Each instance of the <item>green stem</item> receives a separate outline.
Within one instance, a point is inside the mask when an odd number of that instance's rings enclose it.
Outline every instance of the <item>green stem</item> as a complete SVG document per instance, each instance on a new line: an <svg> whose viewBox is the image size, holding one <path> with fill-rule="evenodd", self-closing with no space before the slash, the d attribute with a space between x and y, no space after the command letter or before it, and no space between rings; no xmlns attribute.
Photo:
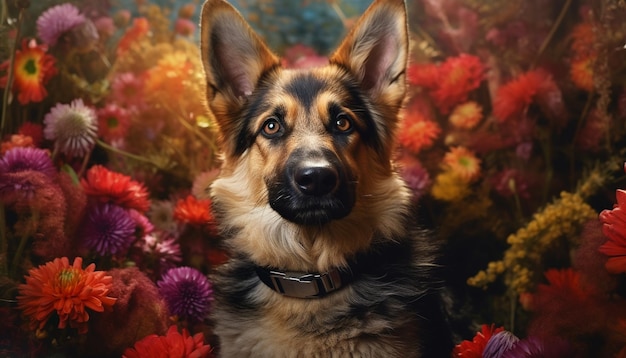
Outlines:
<svg viewBox="0 0 626 358"><path fill-rule="evenodd" d="M536 56L532 63L532 67L534 68L556 33L557 30L564 18L572 3L572 0L567 0L563 6L548 35L547 35L538 51Z"/></svg>
<svg viewBox="0 0 626 358"><path fill-rule="evenodd" d="M132 159L138 161L150 164L159 167L159 165L151 160L144 157L133 154L120 149L114 147L98 139L96 143L100 146L104 148L104 149L112 152Z"/></svg>
<svg viewBox="0 0 626 358"><path fill-rule="evenodd" d="M21 237L20 241L17 248L11 264L11 270L10 272L12 278L17 274L17 270L19 265L22 260L23 253L29 238L31 236L28 230L26 230ZM35 221L34 227L38 227L39 215L39 211L34 211L31 220Z"/></svg>
<svg viewBox="0 0 626 358"><path fill-rule="evenodd" d="M16 31L15 40L12 47L8 70L7 79L6 85L4 90L2 102L2 110L0 122L0 138L3 138L5 134L4 132L7 119L7 113L9 101L9 97L12 91L12 87L14 79L14 75L15 55L18 46L21 30L21 22L23 15L24 10L20 9L16 26ZM3 18L6 13L6 5L5 1L2 1Z"/></svg>

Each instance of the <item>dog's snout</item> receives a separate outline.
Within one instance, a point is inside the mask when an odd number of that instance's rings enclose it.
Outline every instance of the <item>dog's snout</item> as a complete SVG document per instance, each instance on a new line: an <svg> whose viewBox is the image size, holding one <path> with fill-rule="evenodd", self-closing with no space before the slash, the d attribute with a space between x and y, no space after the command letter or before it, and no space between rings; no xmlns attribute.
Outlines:
<svg viewBox="0 0 626 358"><path fill-rule="evenodd" d="M337 188L339 180L339 175L336 169L330 166L305 166L296 168L293 178L295 184L302 194L314 196L323 196L331 193Z"/></svg>

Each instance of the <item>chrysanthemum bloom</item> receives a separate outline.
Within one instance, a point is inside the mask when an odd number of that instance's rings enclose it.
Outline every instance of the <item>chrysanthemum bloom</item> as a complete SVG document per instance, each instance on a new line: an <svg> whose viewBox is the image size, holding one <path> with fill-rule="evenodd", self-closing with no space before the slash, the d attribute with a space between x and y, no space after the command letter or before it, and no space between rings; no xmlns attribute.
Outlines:
<svg viewBox="0 0 626 358"><path fill-rule="evenodd" d="M494 334L489 340L483 351L482 358L502 358L505 352L511 349L519 339L515 335L508 331L504 330Z"/></svg>
<svg viewBox="0 0 626 358"><path fill-rule="evenodd" d="M192 21L186 18L177 18L174 25L174 30L176 34L183 36L191 36L195 33L196 27L195 22Z"/></svg>
<svg viewBox="0 0 626 358"><path fill-rule="evenodd" d="M131 72L124 72L116 75L113 79L111 85L111 100L120 106L129 109L142 109L145 105L144 87L145 83L145 76L137 75Z"/></svg>
<svg viewBox="0 0 626 358"><path fill-rule="evenodd" d="M132 26L127 30L118 43L117 51L117 55L121 56L128 51L132 44L148 34L150 29L149 23L146 18L135 18L133 22Z"/></svg>
<svg viewBox="0 0 626 358"><path fill-rule="evenodd" d="M60 37L73 28L82 24L86 21L85 17L76 6L68 3L64 3L50 8L41 14L37 20L37 32L40 39L45 43L51 46L55 46L57 43Z"/></svg>
<svg viewBox="0 0 626 358"><path fill-rule="evenodd" d="M480 176L481 172L481 161L477 158L473 152L464 147L452 147L445 155L442 162L443 167L457 174L459 177L468 182L472 182Z"/></svg>
<svg viewBox="0 0 626 358"><path fill-rule="evenodd" d="M205 200L198 200L193 195L189 195L184 199L179 199L176 204L173 215L174 219L180 221L178 222L194 225L207 225L215 222L211 210L211 201L207 199Z"/></svg>
<svg viewBox="0 0 626 358"><path fill-rule="evenodd" d="M95 112L92 108L85 106L82 99L76 99L69 104L59 104L51 109L44 119L44 135L46 139L54 141L55 150L73 157L84 157L92 150L95 145L97 134L97 117Z"/></svg>
<svg viewBox="0 0 626 358"><path fill-rule="evenodd" d="M128 211L114 204L108 203L99 203L89 208L83 226L82 232L84 243L86 247L95 251L100 255L113 255L125 252L130 246L136 238L135 235L136 224Z"/></svg>
<svg viewBox="0 0 626 358"><path fill-rule="evenodd" d="M449 170L446 170L435 177L434 183L431 189L431 194L437 199L447 201L455 201L465 198L469 193L468 183L456 173Z"/></svg>
<svg viewBox="0 0 626 358"><path fill-rule="evenodd" d="M51 178L55 178L57 171L49 155L48 151L39 148L21 147L16 147L6 152L4 156L0 160L0 174L9 173L14 173L22 171L31 170L42 172Z"/></svg>
<svg viewBox="0 0 626 358"><path fill-rule="evenodd" d="M178 239L169 232L162 231L158 231L147 235L145 235L135 243L135 247L139 248L140 255L134 259L142 270L152 272L158 279L167 271L173 268L182 261L182 254Z"/></svg>
<svg viewBox="0 0 626 358"><path fill-rule="evenodd" d="M40 124L27 121L22 123L18 130L18 134L32 138L33 144L38 147L42 144L43 140L43 126Z"/></svg>
<svg viewBox="0 0 626 358"><path fill-rule="evenodd" d="M616 192L616 198L617 202L612 210L603 210L599 216L600 220L603 224L602 229L603 234L609 239L599 248L600 252L607 256L606 268L610 273L617 274L626 272L626 190L618 189Z"/></svg>
<svg viewBox="0 0 626 358"><path fill-rule="evenodd" d="M18 306L30 320L31 329L42 329L55 312L58 319L58 328L65 328L69 326L77 329L81 335L88 331L89 310L101 312L114 305L116 298L107 296L111 287L112 279L103 271L95 271L95 264L91 264L83 270L82 265L83 261L81 257L76 257L71 266L67 257L62 257L30 270L26 279L26 283L19 285Z"/></svg>
<svg viewBox="0 0 626 358"><path fill-rule="evenodd" d="M5 141L0 144L0 156L2 156L11 149L19 147L34 147L33 140L30 136L19 134L14 134L9 137L9 139Z"/></svg>
<svg viewBox="0 0 626 358"><path fill-rule="evenodd" d="M43 45L37 45L35 40L28 41L24 38L21 50L16 50L15 55L13 71L14 75L13 91L17 93L17 99L20 104L25 105L31 102L40 102L46 97L48 93L45 86L52 77L57 74L56 59L47 53L47 46ZM7 83L8 75L0 78L0 87L6 87ZM9 66L9 59L0 65L0 70L7 70Z"/></svg>
<svg viewBox="0 0 626 358"><path fill-rule="evenodd" d="M139 237L145 235L152 233L154 229L154 225L150 221L148 218L141 213L133 209L130 209L129 212L131 218L132 218L136 225L137 234Z"/></svg>
<svg viewBox="0 0 626 358"><path fill-rule="evenodd" d="M405 148L416 154L423 150L432 146L441 133L441 129L437 123L427 118L419 112L407 112L403 117L398 134L398 142Z"/></svg>
<svg viewBox="0 0 626 358"><path fill-rule="evenodd" d="M144 214L150 207L149 193L143 184L133 180L130 177L123 174L111 171L105 167L100 165L95 165L86 172L85 177L81 179L81 184L86 194L103 202L112 202L126 209L134 209Z"/></svg>
<svg viewBox="0 0 626 358"><path fill-rule="evenodd" d="M482 107L474 101L468 101L455 107L449 118L450 123L454 126L461 129L471 129L475 127L483 118Z"/></svg>
<svg viewBox="0 0 626 358"><path fill-rule="evenodd" d="M551 100L562 97L550 73L542 69L536 69L521 74L511 81L498 88L493 105L493 113L497 120L501 122L505 122L516 116L521 115L534 100L541 100L546 99Z"/></svg>
<svg viewBox="0 0 626 358"><path fill-rule="evenodd" d="M435 88L431 90L430 94L441 113L446 114L456 105L467 100L469 93L478 88L484 78L485 68L480 59L475 56L466 54L462 54L457 57L449 57L439 68L439 77Z"/></svg>
<svg viewBox="0 0 626 358"><path fill-rule="evenodd" d="M190 358L208 358L212 356L211 352L212 348L208 345L204 345L204 336L202 332L198 333L191 337L189 333L184 327L181 335L178 331L177 327L173 324L168 330L165 336L150 335L135 343L134 347L124 351L123 358L167 358L171 357Z"/></svg>
<svg viewBox="0 0 626 358"><path fill-rule="evenodd" d="M164 274L161 280L156 283L162 296L166 301L171 314L194 321L201 321L208 312L213 290L211 284L205 275L193 268L189 267L180 267L171 269Z"/></svg>
<svg viewBox="0 0 626 358"><path fill-rule="evenodd" d="M126 135L130 126L131 113L128 110L113 103L108 103L106 106L97 110L98 125L100 136L106 141L111 142L119 139L123 139Z"/></svg>
<svg viewBox="0 0 626 358"><path fill-rule="evenodd" d="M570 77L575 86L588 92L594 91L594 65L597 58L594 54L589 56L580 56L572 60L570 66Z"/></svg>
<svg viewBox="0 0 626 358"><path fill-rule="evenodd" d="M436 64L428 63L419 64L410 64L407 71L408 82L412 85L422 87L429 89L435 88L439 79L439 68Z"/></svg>
<svg viewBox="0 0 626 358"><path fill-rule="evenodd" d="M481 327L481 331L477 333L471 341L466 340L455 346L453 353L453 357L466 358L481 358L484 350L487 344L494 334L497 334L505 329L502 327L496 328L494 324L490 325L483 324Z"/></svg>

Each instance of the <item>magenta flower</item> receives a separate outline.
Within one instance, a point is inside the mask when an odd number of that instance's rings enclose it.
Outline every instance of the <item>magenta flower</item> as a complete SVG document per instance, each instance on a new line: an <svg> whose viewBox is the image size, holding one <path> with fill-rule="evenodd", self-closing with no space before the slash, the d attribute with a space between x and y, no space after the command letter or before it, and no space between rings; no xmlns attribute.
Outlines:
<svg viewBox="0 0 626 358"><path fill-rule="evenodd" d="M159 278L167 271L177 266L182 260L182 252L177 237L166 231L158 230L150 234L145 235L135 243L134 247L138 248L138 251L133 259L143 270L151 272L155 278Z"/></svg>
<svg viewBox="0 0 626 358"><path fill-rule="evenodd" d="M56 169L47 151L39 148L21 147L16 147L7 151L4 156L0 160L0 174L11 173L15 173L30 170L41 172L53 179L57 173Z"/></svg>
<svg viewBox="0 0 626 358"><path fill-rule="evenodd" d="M37 20L37 32L40 39L45 43L51 46L55 46L58 42L59 38L72 29L85 23L86 19L84 15L80 13L79 9L75 6L69 3L65 3L50 8L41 14Z"/></svg>
<svg viewBox="0 0 626 358"><path fill-rule="evenodd" d="M180 267L169 270L165 273L162 278L157 284L159 291L166 302L171 313L180 317L196 321L202 320L208 311L213 292L211 284L205 275L193 268L189 267Z"/></svg>
<svg viewBox="0 0 626 358"><path fill-rule="evenodd" d="M86 247L95 251L101 255L114 255L120 253L129 248L135 238L135 234L136 224L128 211L114 204L106 203L99 203L89 208L83 227L84 243Z"/></svg>
<svg viewBox="0 0 626 358"><path fill-rule="evenodd" d="M68 104L58 104L44 117L44 135L46 139L51 140L55 142L55 149L67 155L81 157L87 155L95 145L95 141L97 136L97 117L95 112L92 108L85 106L82 99L77 99Z"/></svg>

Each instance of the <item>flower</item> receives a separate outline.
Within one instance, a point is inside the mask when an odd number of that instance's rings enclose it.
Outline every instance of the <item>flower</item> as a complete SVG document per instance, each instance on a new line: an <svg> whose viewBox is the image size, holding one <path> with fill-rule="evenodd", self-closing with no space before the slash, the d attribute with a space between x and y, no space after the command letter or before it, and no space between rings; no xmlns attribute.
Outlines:
<svg viewBox="0 0 626 358"><path fill-rule="evenodd" d="M529 185L527 181L519 170L509 168L496 173L491 179L494 190L500 195L504 197L510 197L514 195L528 199L530 196Z"/></svg>
<svg viewBox="0 0 626 358"><path fill-rule="evenodd" d="M178 18L175 22L174 29L177 34L183 36L191 36L194 34L196 27L194 22L186 18Z"/></svg>
<svg viewBox="0 0 626 358"><path fill-rule="evenodd" d="M483 351L482 358L501 358L503 354L512 348L520 339L510 332L505 330L499 332L494 334L489 340Z"/></svg>
<svg viewBox="0 0 626 358"><path fill-rule="evenodd" d="M130 247L135 238L135 234L136 224L128 211L116 205L108 203L99 203L91 207L88 211L86 219L83 225L84 245L102 255L113 255L121 253Z"/></svg>
<svg viewBox="0 0 626 358"><path fill-rule="evenodd" d="M453 351L453 356L461 358L482 358L484 349L492 336L504 330L503 326L496 329L494 324L490 325L483 324L481 327L481 331L477 333L471 341L466 340L456 345Z"/></svg>
<svg viewBox="0 0 626 358"><path fill-rule="evenodd" d="M418 161L405 158L399 162L402 164L400 168L400 174L412 192L415 200L419 199L422 195L426 193L431 183L431 179L428 172Z"/></svg>
<svg viewBox="0 0 626 358"><path fill-rule="evenodd" d="M107 296L112 282L111 276L106 276L104 271L95 271L95 264L90 264L84 270L82 266L83 260L80 256L75 258L71 267L67 257L62 257L35 268L29 270L26 283L18 286L19 294L17 298L19 307L25 316L29 317L32 329L42 329L55 312L58 320L58 328L66 328L68 324L73 328L77 328L79 333L83 334L88 331L89 310L101 312L114 305L116 298Z"/></svg>
<svg viewBox="0 0 626 358"><path fill-rule="evenodd" d="M428 119L422 114L418 112L405 113L405 115L401 124L401 128L398 134L398 140L402 145L405 148L417 154L424 149L433 145L441 132L441 129L437 123Z"/></svg>
<svg viewBox="0 0 626 358"><path fill-rule="evenodd" d="M101 108L96 111L98 119L98 126L101 137L110 142L124 138L126 135L130 126L131 113L128 110L113 103L107 103L105 107Z"/></svg>
<svg viewBox="0 0 626 358"><path fill-rule="evenodd" d="M477 179L481 171L481 161L477 158L473 152L463 147L452 147L445 155L443 159L443 165L446 169L456 173L459 177L468 182L471 182Z"/></svg>
<svg viewBox="0 0 626 358"><path fill-rule="evenodd" d="M59 103L51 109L44 119L44 135L46 139L51 140L55 142L55 149L67 155L71 156L82 157L87 155L95 145L97 134L97 115L93 109L84 105L83 100L80 98L72 101L69 105Z"/></svg>
<svg viewBox="0 0 626 358"><path fill-rule="evenodd" d="M431 194L437 199L447 201L455 201L465 198L469 193L468 182L459 176L456 172L450 171L445 171L436 176L435 181L431 189Z"/></svg>
<svg viewBox="0 0 626 358"><path fill-rule="evenodd" d="M196 358L211 357L211 346L204 344L204 336L202 332L198 333L191 337L185 328L182 329L182 334L178 332L177 326L171 325L165 336L149 335L139 341L131 348L126 349L123 354L122 358L166 358L173 357L188 358Z"/></svg>
<svg viewBox="0 0 626 358"><path fill-rule="evenodd" d="M598 250L609 258L606 264L606 269L611 273L618 274L626 272L626 190L618 189L616 192L616 198L617 202L612 210L604 210L600 213L599 218L603 225L602 232L609 239Z"/></svg>
<svg viewBox="0 0 626 358"><path fill-rule="evenodd" d="M14 57L14 74L13 91L18 93L17 99L20 104L25 105L31 102L40 102L46 97L48 93L45 86L52 77L57 74L56 59L47 53L47 47L43 45L37 45L36 41L23 39L21 50L16 50ZM6 87L8 75L0 79L0 87ZM9 63L9 59L0 65L0 69L8 69Z"/></svg>
<svg viewBox="0 0 626 358"><path fill-rule="evenodd" d="M189 267L179 267L168 270L157 284L159 291L165 300L171 313L180 317L195 321L202 320L208 311L213 292L211 284L205 275L193 268Z"/></svg>
<svg viewBox="0 0 626 358"><path fill-rule="evenodd" d="M140 253L135 260L140 267L144 268L148 271L153 271L157 277L161 277L163 273L173 268L182 261L182 254L180 245L177 238L167 231L158 231L144 236L136 242L135 247L139 247Z"/></svg>
<svg viewBox="0 0 626 358"><path fill-rule="evenodd" d="M502 358L541 358L545 357L556 358L567 358L577 356L570 345L565 341L557 337L551 337L548 339L544 339L534 336L530 336L515 343L513 347L502 355Z"/></svg>
<svg viewBox="0 0 626 358"><path fill-rule="evenodd" d="M113 79L111 86L111 98L114 103L116 103L123 108L134 108L141 109L145 105L144 92L144 86L145 80L144 76L140 76L130 72L125 72L117 74Z"/></svg>
<svg viewBox="0 0 626 358"><path fill-rule="evenodd" d="M204 225L211 224L214 220L211 211L211 201L207 199L203 200L198 200L193 195L189 195L184 199L179 199L176 204L173 215L174 219L184 223L195 225Z"/></svg>
<svg viewBox="0 0 626 358"><path fill-rule="evenodd" d="M0 158L0 174L9 173L14 173L28 170L32 170L41 172L52 178L56 177L57 171L49 155L48 151L39 148L21 147L16 147L6 152L2 158Z"/></svg>
<svg viewBox="0 0 626 358"><path fill-rule="evenodd" d="M439 75L436 87L431 90L430 95L442 114L447 114L454 106L467 100L468 94L479 87L484 77L485 68L481 61L478 57L467 54L462 54L456 57L450 57L440 66L438 71Z"/></svg>
<svg viewBox="0 0 626 358"><path fill-rule="evenodd" d="M128 51L132 44L149 33L150 26L148 20L145 18L135 18L133 22L132 26L127 30L118 43L117 51L117 55L121 56Z"/></svg>
<svg viewBox="0 0 626 358"><path fill-rule="evenodd" d="M596 60L596 56L594 55L583 57L579 57L571 61L570 68L570 77L575 86L579 88L589 92L593 91L594 87L594 64Z"/></svg>
<svg viewBox="0 0 626 358"><path fill-rule="evenodd" d="M9 139L1 143L0 156L2 156L9 150L13 148L20 147L34 147L33 140L30 136L19 134L12 134Z"/></svg>
<svg viewBox="0 0 626 358"><path fill-rule="evenodd" d="M456 106L451 114L449 118L449 122L454 126L461 129L472 129L482 120L483 116L482 111L482 107L474 101L469 101Z"/></svg>
<svg viewBox="0 0 626 358"><path fill-rule="evenodd" d="M77 7L69 3L65 3L50 8L41 14L37 20L37 31L39 38L43 40L43 42L51 46L55 46L57 43L60 37L73 28L83 24L86 20L85 16L81 13Z"/></svg>
<svg viewBox="0 0 626 358"><path fill-rule="evenodd" d="M95 165L86 172L85 177L81 179L81 184L86 194L101 201L106 202L110 201L126 209L134 209L144 214L150 206L149 194L146 188L140 183L123 174L111 171L105 167L100 165Z"/></svg>
<svg viewBox="0 0 626 358"><path fill-rule="evenodd" d="M20 126L18 133L20 134L32 138L32 141L35 146L40 146L43 141L43 126L40 124L27 121Z"/></svg>

